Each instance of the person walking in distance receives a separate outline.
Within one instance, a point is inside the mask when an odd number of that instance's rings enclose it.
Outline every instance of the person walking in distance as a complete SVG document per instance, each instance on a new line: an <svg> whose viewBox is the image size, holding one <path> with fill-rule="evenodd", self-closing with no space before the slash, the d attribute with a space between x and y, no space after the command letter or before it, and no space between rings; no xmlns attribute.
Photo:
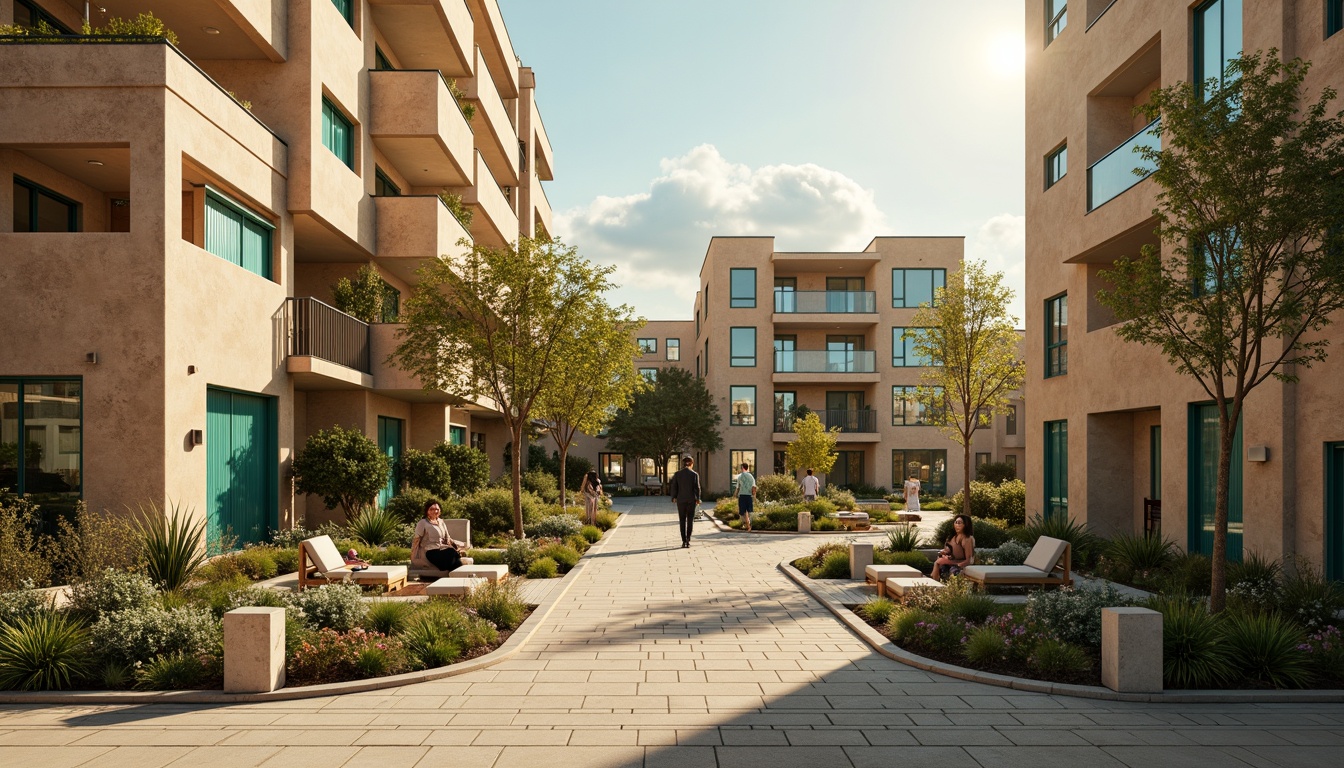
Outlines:
<svg viewBox="0 0 1344 768"><path fill-rule="evenodd" d="M921 488L921 484L917 476L912 474L905 483L903 488L906 507L907 512L920 512L920 507L919 495Z"/></svg>
<svg viewBox="0 0 1344 768"><path fill-rule="evenodd" d="M802 493L805 501L815 501L819 493L820 483L819 479L814 474L814 470L809 467L806 471L806 475L801 482Z"/></svg>
<svg viewBox="0 0 1344 768"><path fill-rule="evenodd" d="M742 463L740 473L734 481L735 491L738 498L738 510L744 522L745 531L752 531L751 515L754 510L754 497L756 493L756 482L753 476L749 471L749 464Z"/></svg>
<svg viewBox="0 0 1344 768"><path fill-rule="evenodd" d="M698 474L692 469L694 462L691 457L684 457L682 468L671 477L669 493L672 500L677 506L682 544L682 548L689 548L695 517L701 497L701 492Z"/></svg>

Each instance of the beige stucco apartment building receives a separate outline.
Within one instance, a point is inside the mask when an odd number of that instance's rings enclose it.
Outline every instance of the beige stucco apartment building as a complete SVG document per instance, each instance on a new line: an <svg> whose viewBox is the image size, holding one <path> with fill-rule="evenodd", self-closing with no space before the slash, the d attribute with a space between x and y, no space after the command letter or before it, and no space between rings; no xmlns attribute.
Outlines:
<svg viewBox="0 0 1344 768"><path fill-rule="evenodd" d="M461 239L495 245L549 230L551 213L540 182L552 178L552 151L533 97L536 79L515 55L496 0L100 0L92 5L92 25L151 11L178 34L177 47L162 42L0 43L0 306L6 308L0 370L0 483L59 510L81 496L95 509L174 501L206 515L213 535L227 527L244 542L304 518L311 525L334 513L292 491L290 460L309 435L330 425L357 426L393 454L447 440L484 446L499 472L506 432L491 405L423 391L418 382L385 362L395 343L395 311L369 326L331 307L334 282L371 263L386 282L389 298L408 294L420 263L457 250ZM79 30L85 4L60 0L0 0L0 22ZM436 195L458 194L473 216L467 229ZM468 121L449 86L453 80L476 115Z"/></svg>
<svg viewBox="0 0 1344 768"><path fill-rule="evenodd" d="M1026 433L1031 459L1026 471L1029 513L1067 514L1106 534L1138 532L1145 527L1145 500L1159 500L1161 532L1188 550L1210 552L1217 435L1216 413L1194 380L1176 375L1158 351L1118 340L1114 315L1096 302L1100 271L1122 256L1137 256L1141 245L1154 241L1156 183L1135 176L1134 143L1151 140L1131 112L1156 87L1220 76L1225 61L1242 51L1278 49L1286 56L1314 61L1306 86L1313 100L1324 86L1344 87L1344 10L1340 3L1315 0L1217 0L1211 2L1123 0L1025 0L1027 37L1026 107L1028 402L1032 405ZM1304 556L1336 578L1344 578L1344 368L1338 324L1327 331L1335 342L1328 363L1297 372L1301 383L1267 382L1250 395L1233 466L1230 555L1255 552L1271 558Z"/></svg>
<svg viewBox="0 0 1344 768"><path fill-rule="evenodd" d="M783 471L785 444L794 438L789 408L805 404L829 425L840 427L837 464L824 482L900 488L904 473L918 472L928 494L954 493L965 485L961 447L941 434L912 396L923 369L903 334L918 310L962 263L964 244L962 237L877 237L863 251L850 253L795 253L775 251L773 237L715 237L710 241L700 272L692 320L650 322L636 335L645 352L635 363L648 377L667 367L680 367L702 377L722 416L723 451L696 455L703 488L725 492L739 464L748 463L757 474ZM1017 398L1014 418L998 418L974 437L974 460L1025 464L1024 439L1018 428L1024 405ZM607 482L636 486L655 473L652 460L609 452L601 438L581 438L575 450L593 461Z"/></svg>

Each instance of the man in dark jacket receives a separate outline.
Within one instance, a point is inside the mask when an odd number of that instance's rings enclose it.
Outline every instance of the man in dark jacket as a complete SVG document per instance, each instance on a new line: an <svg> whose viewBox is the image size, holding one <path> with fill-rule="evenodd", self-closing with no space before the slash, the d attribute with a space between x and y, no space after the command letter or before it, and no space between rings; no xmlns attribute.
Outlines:
<svg viewBox="0 0 1344 768"><path fill-rule="evenodd" d="M670 482L670 497L677 504L683 549L689 547L693 524L700 500L701 493L698 475L692 468L694 462L692 458L686 456L683 460L683 468L674 474Z"/></svg>

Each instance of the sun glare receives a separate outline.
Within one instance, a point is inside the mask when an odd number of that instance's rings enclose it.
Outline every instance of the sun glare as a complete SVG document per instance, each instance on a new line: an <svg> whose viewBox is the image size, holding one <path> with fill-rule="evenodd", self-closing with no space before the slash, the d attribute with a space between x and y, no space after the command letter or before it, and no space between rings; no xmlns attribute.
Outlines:
<svg viewBox="0 0 1344 768"><path fill-rule="evenodd" d="M996 74L1008 77L1018 75L1024 70L1025 50L1025 45L1023 40L1015 36L1005 36L992 41L988 49L988 61L990 66Z"/></svg>

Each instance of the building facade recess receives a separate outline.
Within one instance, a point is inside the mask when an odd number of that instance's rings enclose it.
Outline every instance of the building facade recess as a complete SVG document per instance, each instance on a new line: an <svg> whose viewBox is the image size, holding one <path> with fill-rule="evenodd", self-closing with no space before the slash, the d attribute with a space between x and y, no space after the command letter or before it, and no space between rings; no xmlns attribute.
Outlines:
<svg viewBox="0 0 1344 768"><path fill-rule="evenodd" d="M1304 88L1309 93L1344 86L1344 40L1339 3L1298 0L1212 0L1190 3L1152 3L1093 0L1054 1L1027 0L1026 133L1027 400L1033 407L1024 425L1031 459L1026 469L1028 514L1067 515L1106 535L1157 530L1187 551L1211 553L1218 433L1217 416L1206 393L1189 377L1178 375L1157 350L1122 341L1116 334L1117 319L1094 298L1106 286L1099 273L1120 258L1136 256L1144 244L1155 244L1156 184L1143 176L1132 147L1159 141L1133 112L1157 88L1219 76L1226 62L1240 53L1278 49L1286 60L1298 57L1314 62ZM1270 380L1249 395L1233 459L1228 555L1236 560L1252 552L1271 559L1305 558L1335 579L1344 578L1344 403L1338 395L1344 364L1336 343L1327 362L1299 372L1296 384ZM1343 316L1325 331L1337 343Z"/></svg>
<svg viewBox="0 0 1344 768"><path fill-rule="evenodd" d="M912 396L923 368L902 336L917 312L961 265L965 241L959 237L876 237L863 251L848 253L793 253L776 251L772 237L716 237L710 241L701 269L692 320L651 321L636 334L642 352L635 366L653 378L663 368L678 367L702 377L722 416L723 451L695 455L704 488L724 493L741 463L748 463L757 475L783 471L783 451L793 437L791 408L805 405L828 425L841 428L836 467L822 479L827 483L900 488L906 476L918 474L929 494L953 494L965 485L961 446L944 436ZM1014 413L979 431L973 441L974 462L997 461L1025 467L1025 442L1017 427L1026 411L1019 392L1013 399ZM570 453L591 459L606 482L637 487L657 472L652 459L613 453L602 438L582 436Z"/></svg>
<svg viewBox="0 0 1344 768"><path fill-rule="evenodd" d="M518 62L496 0L102 0L90 7L92 27L150 11L177 34L178 42L0 43L0 295L7 343L0 359L0 486L28 494L55 516L82 499L97 510L171 499L206 519L212 536L231 534L244 544L301 521L312 527L338 513L292 491L289 462L310 435L333 424L361 429L391 456L444 441L482 446L500 473L506 436L494 405L421 389L420 382L386 362L396 343L397 305L413 288L418 264L458 250L461 239L497 245L549 231L551 213L541 183L553 178L552 150L535 100L536 75ZM80 30L85 4L56 0L0 0L0 23ZM332 285L369 264L384 282L384 312L369 323L334 308Z"/></svg>

